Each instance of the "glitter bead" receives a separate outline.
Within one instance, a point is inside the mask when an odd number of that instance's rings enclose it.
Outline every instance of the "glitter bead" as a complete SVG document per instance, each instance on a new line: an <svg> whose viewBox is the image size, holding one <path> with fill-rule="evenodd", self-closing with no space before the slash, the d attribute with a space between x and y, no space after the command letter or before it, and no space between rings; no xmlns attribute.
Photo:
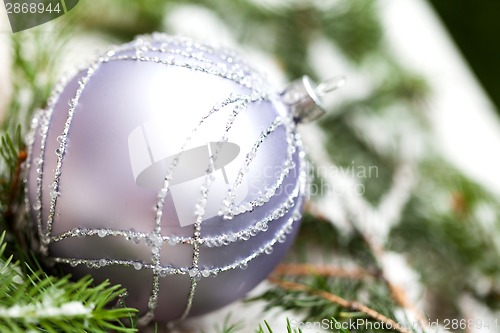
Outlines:
<svg viewBox="0 0 500 333"><path fill-rule="evenodd" d="M147 240L146 240L148 245L155 247L159 247L163 244L163 240L161 236L154 233L152 233L148 235Z"/></svg>
<svg viewBox="0 0 500 333"><path fill-rule="evenodd" d="M249 240L251 236L250 236L249 232L245 231L240 237L241 239L245 241Z"/></svg>
<svg viewBox="0 0 500 333"><path fill-rule="evenodd" d="M198 276L199 274L199 270L196 268L192 268L191 270L190 268L188 275L189 273L189 276L193 278L194 277Z"/></svg>

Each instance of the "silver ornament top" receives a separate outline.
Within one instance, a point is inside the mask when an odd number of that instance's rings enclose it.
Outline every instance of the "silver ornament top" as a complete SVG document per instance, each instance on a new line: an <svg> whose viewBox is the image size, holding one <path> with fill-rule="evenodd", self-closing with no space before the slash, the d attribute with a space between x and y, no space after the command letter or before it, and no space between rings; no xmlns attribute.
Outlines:
<svg viewBox="0 0 500 333"><path fill-rule="evenodd" d="M322 116L326 113L323 103L322 96L341 87L345 84L345 77L333 78L328 80L318 85L307 76L303 76L302 78L292 82L282 93L281 96L283 102L288 105L295 121L303 123L310 122Z"/></svg>

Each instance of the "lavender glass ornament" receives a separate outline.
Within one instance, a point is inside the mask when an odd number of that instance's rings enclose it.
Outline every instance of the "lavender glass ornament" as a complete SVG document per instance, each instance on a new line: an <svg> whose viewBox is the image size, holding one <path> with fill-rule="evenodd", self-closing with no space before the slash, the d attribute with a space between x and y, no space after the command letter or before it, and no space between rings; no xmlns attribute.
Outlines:
<svg viewBox="0 0 500 333"><path fill-rule="evenodd" d="M183 38L156 34L142 37L108 52L68 81L56 88L46 109L37 113L32 123L27 176L27 201L38 242L35 247L48 259L61 264L76 278L90 273L97 282L108 279L127 288L126 305L138 308L144 323L150 321L169 322L215 310L242 297L266 277L279 262L291 244L298 227L307 179L306 164L290 109L262 77L233 51L214 47Z"/></svg>

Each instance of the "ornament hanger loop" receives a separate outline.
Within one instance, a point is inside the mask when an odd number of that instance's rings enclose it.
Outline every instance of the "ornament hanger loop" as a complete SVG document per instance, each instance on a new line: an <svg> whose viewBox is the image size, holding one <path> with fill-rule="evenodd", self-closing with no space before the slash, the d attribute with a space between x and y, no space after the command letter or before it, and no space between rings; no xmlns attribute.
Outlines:
<svg viewBox="0 0 500 333"><path fill-rule="evenodd" d="M346 81L346 79L343 75L339 77L334 77L322 82L316 87L316 91L319 96L323 96L329 93L341 88L345 85Z"/></svg>
<svg viewBox="0 0 500 333"><path fill-rule="evenodd" d="M292 82L281 94L282 101L289 106L291 112L294 118L297 123L306 123L315 120L325 114L322 98L323 96L344 86L346 79L342 76L329 79L323 82L318 85L307 76L303 76L302 78Z"/></svg>

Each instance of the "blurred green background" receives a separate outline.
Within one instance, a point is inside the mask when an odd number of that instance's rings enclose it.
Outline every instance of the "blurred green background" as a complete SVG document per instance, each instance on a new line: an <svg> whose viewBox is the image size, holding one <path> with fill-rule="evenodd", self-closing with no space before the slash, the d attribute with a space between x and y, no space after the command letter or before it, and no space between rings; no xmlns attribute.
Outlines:
<svg viewBox="0 0 500 333"><path fill-rule="evenodd" d="M490 0L483 1L471 0L429 0L433 7L437 12L473 71L492 100L495 103L498 114L500 114L500 68L499 64L500 58L500 22L499 18L500 10L500 1Z"/></svg>

